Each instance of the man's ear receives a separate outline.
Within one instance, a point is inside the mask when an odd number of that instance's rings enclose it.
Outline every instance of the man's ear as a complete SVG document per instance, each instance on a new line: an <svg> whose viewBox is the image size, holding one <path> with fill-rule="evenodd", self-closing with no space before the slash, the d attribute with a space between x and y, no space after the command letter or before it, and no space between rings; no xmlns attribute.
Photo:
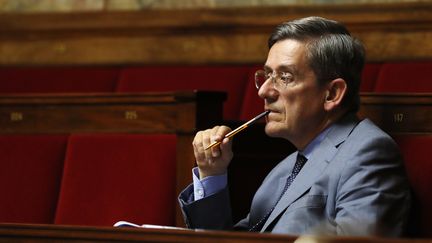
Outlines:
<svg viewBox="0 0 432 243"><path fill-rule="evenodd" d="M338 78L331 81L331 82L327 84L326 93L324 103L324 108L326 111L330 111L340 106L341 103L347 92L347 85L344 79Z"/></svg>

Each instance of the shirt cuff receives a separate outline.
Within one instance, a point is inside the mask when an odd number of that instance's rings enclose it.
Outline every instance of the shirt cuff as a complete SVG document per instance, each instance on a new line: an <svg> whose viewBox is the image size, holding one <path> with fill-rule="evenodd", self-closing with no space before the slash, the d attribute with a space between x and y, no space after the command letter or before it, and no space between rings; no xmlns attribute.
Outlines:
<svg viewBox="0 0 432 243"><path fill-rule="evenodd" d="M193 178L194 194L194 200L196 201L214 194L226 187L227 183L227 174L218 175L214 176L209 176L201 180L199 178L199 174L198 167L196 167L192 169Z"/></svg>

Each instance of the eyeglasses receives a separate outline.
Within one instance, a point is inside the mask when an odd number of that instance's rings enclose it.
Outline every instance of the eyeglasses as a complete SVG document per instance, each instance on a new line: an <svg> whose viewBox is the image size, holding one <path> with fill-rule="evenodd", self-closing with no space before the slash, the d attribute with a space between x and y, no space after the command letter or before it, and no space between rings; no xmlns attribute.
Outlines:
<svg viewBox="0 0 432 243"><path fill-rule="evenodd" d="M267 72L263 70L259 70L255 72L255 87L258 89L270 78L273 84L273 88L280 91L281 90L285 88L288 83L292 82L293 78L291 74L286 72L277 72L275 71L271 72Z"/></svg>

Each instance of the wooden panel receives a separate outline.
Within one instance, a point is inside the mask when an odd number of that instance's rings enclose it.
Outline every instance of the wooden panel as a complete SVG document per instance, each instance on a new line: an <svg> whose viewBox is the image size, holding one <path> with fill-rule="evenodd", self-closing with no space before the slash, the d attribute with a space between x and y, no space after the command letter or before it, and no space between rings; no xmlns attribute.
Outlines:
<svg viewBox="0 0 432 243"><path fill-rule="evenodd" d="M61 95L26 95L20 96L8 95L0 97L0 133L60 133L83 132L120 132L143 133L193 133L199 127L205 127L222 119L218 116L222 110L221 106L225 96L221 93L195 93L156 93L134 94L105 94L81 95L77 94Z"/></svg>
<svg viewBox="0 0 432 243"><path fill-rule="evenodd" d="M391 134L404 133L432 133L432 94L413 93L395 94L388 94L366 93L361 95L361 108L358 114L362 117L366 117L370 119L385 131Z"/></svg>
<svg viewBox="0 0 432 243"><path fill-rule="evenodd" d="M280 7L255 7L215 9L163 10L149 10L134 12L115 12L28 14L0 14L0 65L98 65L157 64L209 64L222 63L227 64L263 63L267 54L267 39L270 33L277 24L295 18L316 15L338 20L346 24L353 34L364 42L367 48L369 61L407 60L432 59L432 17L432 2L342 4L332 5L299 5Z"/></svg>
<svg viewBox="0 0 432 243"><path fill-rule="evenodd" d="M0 242L94 242L186 242L194 242L198 243L205 242L239 242L267 242L293 242L296 237L253 233L228 232L224 231L187 230L165 229L147 229L127 228L93 227L65 226L61 225L36 225L0 224Z"/></svg>
<svg viewBox="0 0 432 243"><path fill-rule="evenodd" d="M370 242L381 243L404 243L408 242L421 243L430 242L430 239L403 239L387 238L365 237L354 237L340 236L336 237L328 236L303 236L299 237L290 235L274 234L266 234L251 232L235 232L221 231L199 230L132 228L92 227L53 225L4 224L0 224L0 242L31 242L118 242L194 242L199 243L203 242L214 243L228 242L243 243L268 242L274 243L283 242L317 242L336 243L341 242L356 243L366 243Z"/></svg>

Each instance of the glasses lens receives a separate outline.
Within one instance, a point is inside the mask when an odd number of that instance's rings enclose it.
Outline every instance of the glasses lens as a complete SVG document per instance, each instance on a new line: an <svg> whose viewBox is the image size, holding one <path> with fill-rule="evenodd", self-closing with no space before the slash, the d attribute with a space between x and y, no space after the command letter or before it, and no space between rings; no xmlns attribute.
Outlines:
<svg viewBox="0 0 432 243"><path fill-rule="evenodd" d="M266 75L264 70L258 70L257 72L256 70L255 77L255 85L258 90L264 83L267 79Z"/></svg>

